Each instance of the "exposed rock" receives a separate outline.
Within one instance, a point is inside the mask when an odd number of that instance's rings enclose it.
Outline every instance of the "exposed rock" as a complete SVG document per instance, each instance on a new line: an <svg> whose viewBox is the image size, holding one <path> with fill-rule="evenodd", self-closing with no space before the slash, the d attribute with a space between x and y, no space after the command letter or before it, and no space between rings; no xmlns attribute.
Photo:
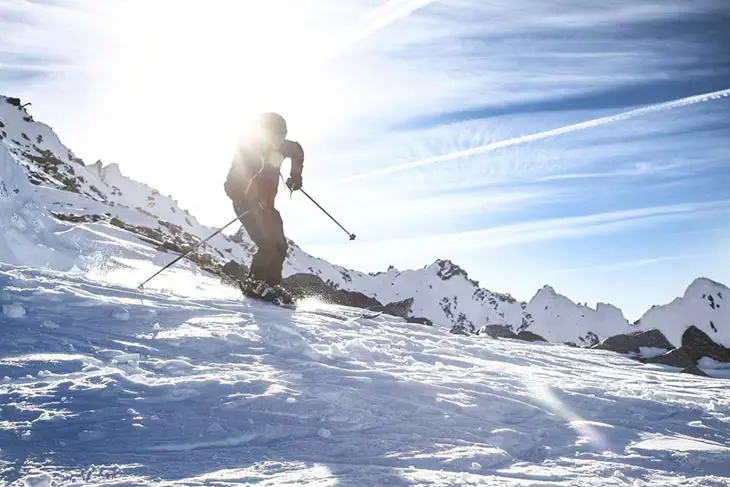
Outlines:
<svg viewBox="0 0 730 487"><path fill-rule="evenodd" d="M598 335L591 331L589 331L583 336L578 336L579 340L587 347L592 347L596 345L601 341Z"/></svg>
<svg viewBox="0 0 730 487"><path fill-rule="evenodd" d="M470 279L466 271L460 267L449 260L438 259L433 263L438 267L437 274L442 280L448 280L455 276L462 276L469 282L477 287L478 287L478 283L475 281Z"/></svg>
<svg viewBox="0 0 730 487"><path fill-rule="evenodd" d="M389 303L383 306L372 308L373 311L381 311L384 313L405 318L409 316L414 299L412 298L407 298L407 299L400 301Z"/></svg>
<svg viewBox="0 0 730 487"><path fill-rule="evenodd" d="M425 317L405 317L406 321L410 323L415 323L422 324L428 326L433 326L434 324L431 320Z"/></svg>
<svg viewBox="0 0 730 487"><path fill-rule="evenodd" d="M692 325L686 329L682 336L682 346L692 360L696 361L703 357L708 357L721 362L730 362L730 348L722 346L716 343L703 331Z"/></svg>
<svg viewBox="0 0 730 487"><path fill-rule="evenodd" d="M517 339L525 341L536 342L540 341L541 342L547 342L547 340L535 333L526 330L522 330L517 335Z"/></svg>
<svg viewBox="0 0 730 487"><path fill-rule="evenodd" d="M683 369L681 372L704 377L709 377L709 375L707 374L699 368L696 364L693 364Z"/></svg>
<svg viewBox="0 0 730 487"><path fill-rule="evenodd" d="M593 347L598 349L609 350L619 353L639 353L641 347L654 348L669 350L675 348L659 330L654 329L650 330L618 335L607 338Z"/></svg>
<svg viewBox="0 0 730 487"><path fill-rule="evenodd" d="M664 354L652 357L644 358L640 358L639 360L644 363L657 363L685 369L690 366L695 365L695 361L690 357L684 348L678 348L670 351Z"/></svg>
<svg viewBox="0 0 730 487"><path fill-rule="evenodd" d="M513 332L508 326L502 325L486 325L477 330L477 335L485 334L495 339L503 338L507 338L516 339L518 335Z"/></svg>
<svg viewBox="0 0 730 487"><path fill-rule="evenodd" d="M450 329L450 333L455 334L467 336L471 334L470 333L464 326L465 325L458 324L456 325L455 325Z"/></svg>

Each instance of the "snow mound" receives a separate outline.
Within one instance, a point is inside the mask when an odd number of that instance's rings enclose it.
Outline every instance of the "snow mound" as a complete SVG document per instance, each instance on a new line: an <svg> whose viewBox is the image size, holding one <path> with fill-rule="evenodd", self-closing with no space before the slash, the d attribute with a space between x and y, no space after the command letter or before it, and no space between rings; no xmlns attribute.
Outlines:
<svg viewBox="0 0 730 487"><path fill-rule="evenodd" d="M72 269L75 257L61 252L68 246L58 234L64 229L36 201L34 192L23 168L4 142L0 142L0 255L4 262L16 265L24 265L55 268L65 270Z"/></svg>

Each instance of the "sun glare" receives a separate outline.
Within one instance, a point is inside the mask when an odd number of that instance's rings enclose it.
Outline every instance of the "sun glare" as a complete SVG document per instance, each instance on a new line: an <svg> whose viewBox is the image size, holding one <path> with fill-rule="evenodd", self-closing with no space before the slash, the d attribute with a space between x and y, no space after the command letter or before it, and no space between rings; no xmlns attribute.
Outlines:
<svg viewBox="0 0 730 487"><path fill-rule="evenodd" d="M313 137L312 131L324 128L319 114L328 111L326 106L333 96L321 74L313 71L318 53L325 42L321 34L307 29L281 1L231 1L162 3L158 2L128 2L117 20L123 73L119 81L136 99L149 100L159 110L179 112L181 102L197 97L201 100L200 106L184 104L187 117L196 116L189 110L199 110L203 116L215 115L215 128L226 127L237 131L244 121L260 111L276 110L286 114L299 136Z"/></svg>
<svg viewBox="0 0 730 487"><path fill-rule="evenodd" d="M237 140L252 118L261 111L279 111L289 121L290 137L309 146L314 139L322 138L338 119L342 96L321 67L333 34L316 23L326 22L307 6L278 0L218 0L207 2L191 1L129 0L124 2L100 2L94 6L98 17L110 29L105 34L113 47L108 55L109 78L104 80L103 109L113 112L112 137L105 132L108 162L120 162L125 175L145 182L167 194L172 194L204 224L215 225L223 220L221 213L230 210L221 186ZM303 14L315 20L302 19Z"/></svg>

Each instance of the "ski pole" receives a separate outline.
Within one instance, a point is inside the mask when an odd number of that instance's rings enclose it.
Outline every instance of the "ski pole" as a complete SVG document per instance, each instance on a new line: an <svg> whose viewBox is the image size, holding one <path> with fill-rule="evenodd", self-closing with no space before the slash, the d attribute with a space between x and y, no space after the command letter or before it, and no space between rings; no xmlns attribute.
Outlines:
<svg viewBox="0 0 730 487"><path fill-rule="evenodd" d="M340 227L344 231L348 234L350 241L355 240L356 236L348 231L333 217L307 193L302 188L298 189L308 198L322 211ZM280 178L282 182L283 181L286 187L286 182L283 176L280 172ZM290 189L290 196L294 191Z"/></svg>
<svg viewBox="0 0 730 487"><path fill-rule="evenodd" d="M348 234L350 241L355 240L356 236L347 230L318 203L307 193L302 189L300 187L300 191L308 198L321 210L331 219L344 231Z"/></svg>
<svg viewBox="0 0 730 487"><path fill-rule="evenodd" d="M248 213L251 210L247 210L238 215L226 225L222 227L205 239L185 253L179 256L159 270L149 278L138 285L138 289L142 289L145 284L165 270L173 265L180 260L184 258L192 252L196 250L206 242L223 231L226 228L235 222L241 217Z"/></svg>

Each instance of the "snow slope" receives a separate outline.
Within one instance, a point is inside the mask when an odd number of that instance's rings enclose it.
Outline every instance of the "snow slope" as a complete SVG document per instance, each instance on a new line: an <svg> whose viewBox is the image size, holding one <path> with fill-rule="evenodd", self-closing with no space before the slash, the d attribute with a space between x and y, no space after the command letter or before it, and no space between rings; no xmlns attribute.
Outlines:
<svg viewBox="0 0 730 487"><path fill-rule="evenodd" d="M88 273L90 266L96 273L125 265L123 259L128 258L129 248L117 244L119 237L132 232L136 246L156 248L149 259L159 267L217 230L202 225L187 211L180 208L175 200L146 185L123 176L118 165L99 162L86 166L58 138L48 126L34 121L24 108L0 95L0 172L22 193L6 196L1 224L12 232L0 237L5 246L0 261L18 264L31 264L62 269L76 268ZM403 271L393 268L381 273L368 274L343 268L308 254L292 242L284 268L285 277L300 273L314 274L333 287L362 293L385 304L411 299L410 316L425 317L442 327L458 326L473 333L485 325L505 325L516 331L529 330L551 341L589 346L606 337L652 327L667 331L675 339L701 313L700 327L706 331L730 321L730 307L711 310L710 316L702 300L684 299L673 303L667 312L655 307L638 324L630 324L617 307L603 303L594 308L577 304L548 286L542 287L529 302L516 301L512 296L483 288L460 267L448 260L438 260L420 269ZM244 231L238 238L222 234L215 237L192 257L206 265L203 270L212 271L231 260L249 264L254 247ZM28 248L43 241L46 247L31 262ZM730 326L724 325L721 332L707 333L728 343ZM24 225L28 221L42 223L41 227ZM180 262L176 266L186 269L191 262ZM27 174L29 181L24 181L19 167ZM712 293L721 292L724 286L719 285ZM155 288L157 280L148 284Z"/></svg>
<svg viewBox="0 0 730 487"><path fill-rule="evenodd" d="M358 309L313 304L296 312L237 298L215 280L183 269L161 277L163 286L190 284L184 296L148 291L54 271L0 264L0 484L13 487L36 486L310 485L314 486L479 485L502 486L730 486L730 394L727 381L690 376L664 366L644 365L611 352L512 340L478 340L449 333L448 329L406 323L396 317L361 318Z"/></svg>

